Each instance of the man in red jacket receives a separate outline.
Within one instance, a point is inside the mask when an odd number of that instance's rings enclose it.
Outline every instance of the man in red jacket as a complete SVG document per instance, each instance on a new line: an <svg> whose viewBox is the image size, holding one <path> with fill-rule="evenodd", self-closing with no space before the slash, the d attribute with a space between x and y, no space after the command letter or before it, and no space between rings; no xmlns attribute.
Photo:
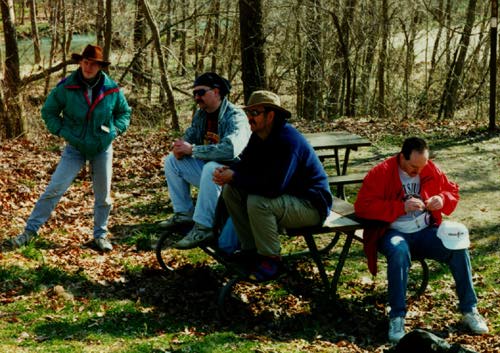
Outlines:
<svg viewBox="0 0 500 353"><path fill-rule="evenodd" d="M411 262L411 256L433 259L448 265L455 280L460 309L463 314L463 322L475 333L480 334L488 332L487 324L476 308L477 298L473 287L469 251L465 248L449 250L437 235L438 228L442 221L442 214L449 215L454 211L459 199L458 186L449 180L446 176L429 158L429 147L423 139L414 137L404 140L401 152L377 165L365 177L354 206L356 215L362 218L378 221L374 226L364 230L364 245L370 271L375 275L377 270L377 249L387 257L388 297L390 308L389 341L398 342L405 335L406 293L408 273Z"/></svg>

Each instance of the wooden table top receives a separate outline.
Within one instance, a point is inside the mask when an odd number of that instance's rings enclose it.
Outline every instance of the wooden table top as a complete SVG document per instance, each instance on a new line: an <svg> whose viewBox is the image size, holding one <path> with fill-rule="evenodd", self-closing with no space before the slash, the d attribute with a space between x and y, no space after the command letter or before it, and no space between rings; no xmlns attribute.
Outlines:
<svg viewBox="0 0 500 353"><path fill-rule="evenodd" d="M363 146L370 146L371 142L367 139L355 134L343 131L335 131L331 132L309 133L304 134L304 135L311 145L316 149L343 148L355 148Z"/></svg>

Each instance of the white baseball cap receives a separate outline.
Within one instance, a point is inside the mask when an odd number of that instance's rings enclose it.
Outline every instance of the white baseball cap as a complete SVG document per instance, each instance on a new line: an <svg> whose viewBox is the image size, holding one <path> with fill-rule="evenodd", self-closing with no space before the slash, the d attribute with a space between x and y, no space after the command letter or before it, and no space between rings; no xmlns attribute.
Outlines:
<svg viewBox="0 0 500 353"><path fill-rule="evenodd" d="M467 249L470 245L469 233L468 230L464 224L458 222L446 220L442 222L438 229L437 234L438 238L440 238L442 242L445 247L452 250Z"/></svg>

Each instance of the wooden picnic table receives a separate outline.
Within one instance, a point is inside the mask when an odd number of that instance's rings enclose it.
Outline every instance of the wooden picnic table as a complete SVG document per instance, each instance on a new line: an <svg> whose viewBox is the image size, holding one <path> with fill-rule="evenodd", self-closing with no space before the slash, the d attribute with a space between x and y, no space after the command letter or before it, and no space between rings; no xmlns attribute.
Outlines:
<svg viewBox="0 0 500 353"><path fill-rule="evenodd" d="M319 158L323 163L326 158L334 158L335 162L335 169L336 175L330 176L329 181L330 186L337 186L337 196L343 199L346 198L344 187L347 184L361 183L364 177L364 173L360 174L348 174L347 171L351 150L356 150L360 147L365 146L370 146L371 142L367 139L355 134L344 131L335 131L331 132L311 133L303 134L315 150ZM342 165L340 161L340 150L345 149Z"/></svg>
<svg viewBox="0 0 500 353"><path fill-rule="evenodd" d="M356 150L360 147L365 146L370 146L371 142L367 139L355 134L344 131L335 131L331 132L309 133L303 134L316 151L321 160L332 157L335 158L335 164L337 175L346 175L351 150ZM339 150L341 150L345 148L344 158L342 164L342 169L340 166Z"/></svg>

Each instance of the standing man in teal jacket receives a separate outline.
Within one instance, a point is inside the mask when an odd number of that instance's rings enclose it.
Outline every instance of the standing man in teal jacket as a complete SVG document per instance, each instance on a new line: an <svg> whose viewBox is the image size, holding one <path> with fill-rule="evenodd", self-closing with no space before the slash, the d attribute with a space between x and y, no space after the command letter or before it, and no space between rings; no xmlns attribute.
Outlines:
<svg viewBox="0 0 500 353"><path fill-rule="evenodd" d="M39 229L47 220L61 198L81 169L89 161L91 168L94 196L94 226L93 233L96 246L102 251L112 251L112 245L107 237L107 224L112 204L111 195L112 163L113 150L112 143L115 138L126 131L130 122L131 110L122 91L118 86L102 69L111 64L103 59L102 48L98 46L87 45L82 54L72 54L72 59L79 64L79 69L63 80L51 91L42 109L42 117L49 131L53 134L64 138L67 142L58 165L45 191L37 202L28 220L23 233L8 241L13 248L24 246L36 236Z"/></svg>

